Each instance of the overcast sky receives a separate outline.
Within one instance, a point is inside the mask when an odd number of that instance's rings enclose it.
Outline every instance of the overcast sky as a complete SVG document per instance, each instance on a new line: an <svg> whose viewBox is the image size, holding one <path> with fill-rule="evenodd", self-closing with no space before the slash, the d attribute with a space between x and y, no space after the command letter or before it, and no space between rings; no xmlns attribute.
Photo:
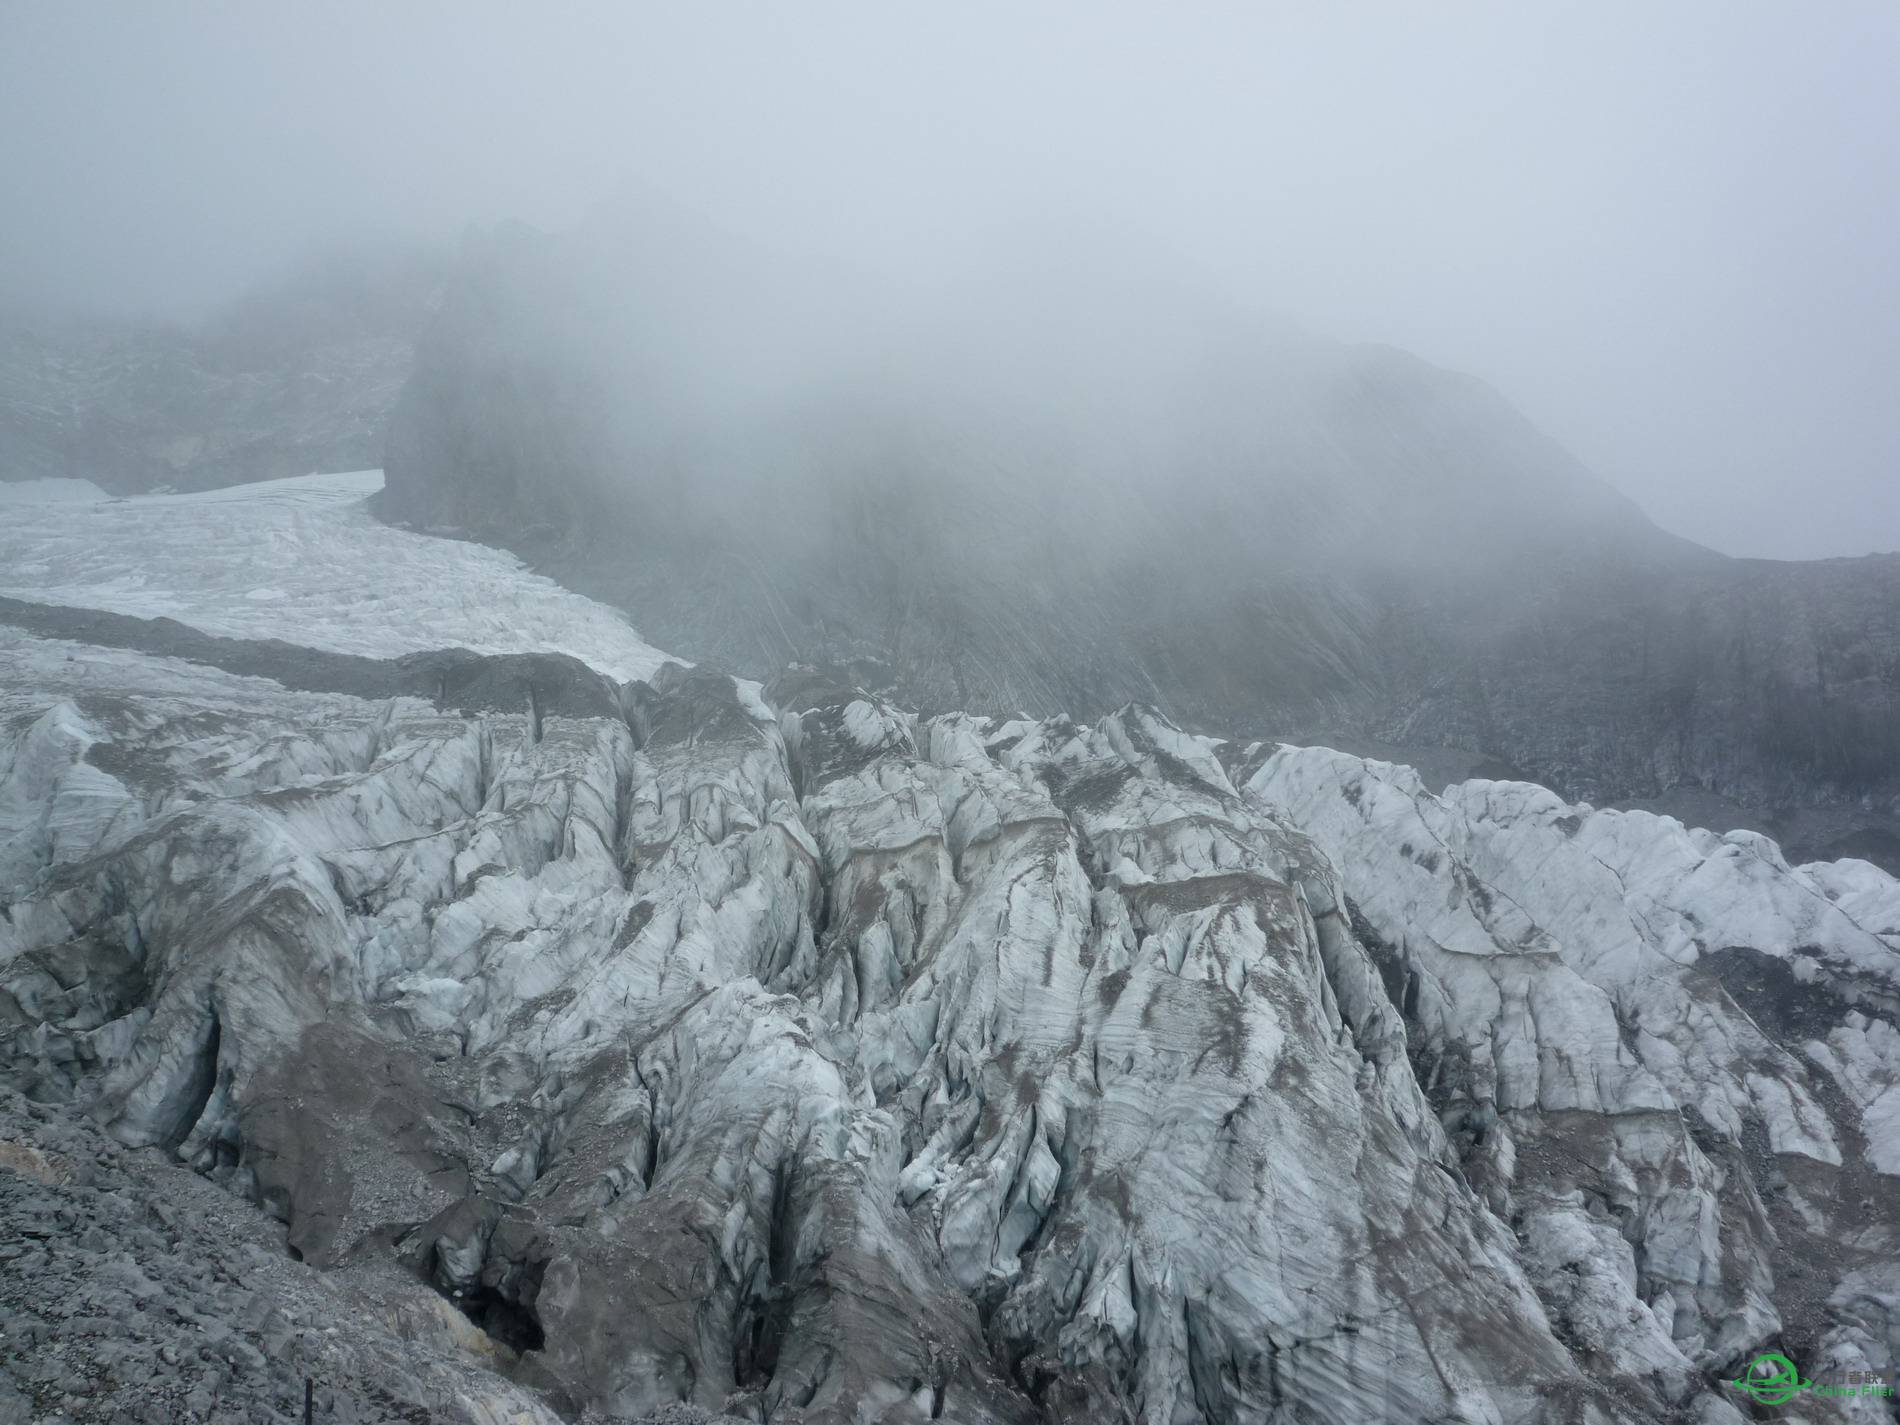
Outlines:
<svg viewBox="0 0 1900 1425"><path fill-rule="evenodd" d="M1798 558L1900 547L1900 5L1888 0L1332 5L733 4L613 5L48 3L0 0L0 294L187 313L328 244L390 239L451 243L466 224L512 216L560 227L629 182L737 227L921 276L1046 222L1119 227L1177 250L1238 301L1285 311L1319 332L1392 343L1484 377L1670 529L1732 553Z"/></svg>

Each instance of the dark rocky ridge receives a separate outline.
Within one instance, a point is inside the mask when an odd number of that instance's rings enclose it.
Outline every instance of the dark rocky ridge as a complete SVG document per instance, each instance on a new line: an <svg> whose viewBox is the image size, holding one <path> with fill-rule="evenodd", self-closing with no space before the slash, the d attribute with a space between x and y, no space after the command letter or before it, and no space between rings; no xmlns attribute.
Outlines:
<svg viewBox="0 0 1900 1425"><path fill-rule="evenodd" d="M332 652L274 640L237 639L207 634L170 618L150 619L0 597L0 623L37 635L188 660L245 676L266 678L295 691L342 693L363 698L419 697L449 712L530 712L534 716L623 716L628 695L625 689L571 656L549 653L493 655L456 648L428 650L391 659Z"/></svg>
<svg viewBox="0 0 1900 1425"><path fill-rule="evenodd" d="M1343 348L1219 311L1173 285L1032 263L956 303L961 316L877 326L853 276L798 271L623 210L558 238L512 228L470 246L391 423L385 517L507 544L572 586L623 606L655 643L762 678L792 659L837 662L923 706L1089 715L1141 697L1188 724L1297 738L1467 749L1581 799L1688 807L1682 798L1722 799L1729 821L1777 831L1798 856L1856 853L1900 865L1900 555L1797 563L1728 559L1663 533L1478 383L1384 348ZM900 356L854 371L834 355L853 344ZM771 397L707 397L724 374Z"/></svg>

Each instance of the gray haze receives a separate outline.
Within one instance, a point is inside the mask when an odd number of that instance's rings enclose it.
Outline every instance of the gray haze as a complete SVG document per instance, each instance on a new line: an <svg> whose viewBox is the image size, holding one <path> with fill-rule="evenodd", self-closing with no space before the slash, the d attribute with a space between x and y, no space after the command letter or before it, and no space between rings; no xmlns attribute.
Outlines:
<svg viewBox="0 0 1900 1425"><path fill-rule="evenodd" d="M1278 309L1329 335L1392 343L1484 377L1670 529L1731 553L1794 558L1900 548L1900 266L1893 232L1900 201L1900 8L1887 3L1391 7L978 6L616 7L26 5L0 7L0 296L98 308L189 315L311 252L347 242L452 242L466 224L515 217L558 228L629 186L744 231L926 286L1030 234L1163 247L1242 308Z"/></svg>

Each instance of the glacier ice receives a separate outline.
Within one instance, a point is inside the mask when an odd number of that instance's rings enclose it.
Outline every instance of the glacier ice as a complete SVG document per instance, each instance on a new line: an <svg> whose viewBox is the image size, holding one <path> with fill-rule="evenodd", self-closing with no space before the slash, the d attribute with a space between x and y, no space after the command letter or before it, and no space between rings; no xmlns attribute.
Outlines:
<svg viewBox="0 0 1900 1425"><path fill-rule="evenodd" d="M12 1081L88 1110L124 1142L162 1146L285 1218L290 1246L316 1264L383 1254L533 1330L518 1373L563 1408L637 1413L680 1399L758 1419L1270 1421L1734 1419L1717 1381L1751 1349L1799 1338L1813 1363L1890 1364L1894 1276L1900 1102L1892 880L1865 864L1791 868L1760 838L1700 834L1665 818L1571 806L1527 783L1467 782L1431 795L1409 770L1317 748L1234 747L1132 706L1096 723L913 714L807 670L760 691L674 664L622 689L616 715L568 716L301 692L169 658L0 634L0 853L9 874L0 951Z"/></svg>

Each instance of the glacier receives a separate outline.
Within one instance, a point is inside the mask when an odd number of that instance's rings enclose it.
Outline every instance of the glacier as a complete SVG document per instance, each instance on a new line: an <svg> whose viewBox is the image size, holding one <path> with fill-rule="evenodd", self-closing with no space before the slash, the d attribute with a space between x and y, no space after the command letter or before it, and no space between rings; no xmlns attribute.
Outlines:
<svg viewBox="0 0 1900 1425"><path fill-rule="evenodd" d="M912 711L821 668L794 667L763 687L665 657L615 615L476 545L371 525L366 475L32 510L0 531L7 597L384 660L457 647L490 675L374 697L275 680L187 658L0 627L0 1080L51 1137L0 1152L0 1179L93 1131L137 1163L178 1165L282 1222L283 1270L345 1286L377 1272L409 1284L402 1315L460 1375L411 1386L445 1420L636 1418L683 1403L757 1422L1738 1422L1752 1417L1729 1381L1758 1350L1787 1349L1808 1373L1894 1369L1900 1345L1900 882L1865 861L1789 864L1768 838L1571 802L1530 783L1469 779L1432 792L1412 769L1333 750L1200 735L1137 703L1091 721ZM216 1369L230 1392L272 1368L263 1337ZM1852 1403L1811 1397L1783 1409L1789 1419L1849 1419Z"/></svg>

